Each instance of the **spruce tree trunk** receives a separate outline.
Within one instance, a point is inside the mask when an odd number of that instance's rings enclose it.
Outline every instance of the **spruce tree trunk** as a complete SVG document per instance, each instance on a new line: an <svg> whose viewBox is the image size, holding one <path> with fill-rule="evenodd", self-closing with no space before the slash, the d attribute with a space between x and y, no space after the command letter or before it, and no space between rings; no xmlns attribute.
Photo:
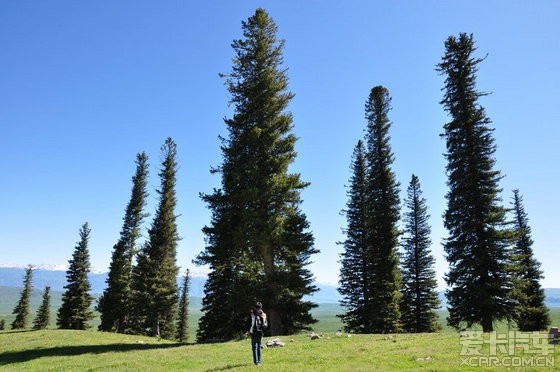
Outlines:
<svg viewBox="0 0 560 372"><path fill-rule="evenodd" d="M266 286L271 286L272 288L274 284L272 280L274 272L274 255L272 247L270 243L264 243L263 246L263 257L265 277L267 281ZM275 304L264 304L268 319L269 329L271 336L281 335L282 331L282 327L280 315L275 308ZM272 295L275 297L275 294Z"/></svg>
<svg viewBox="0 0 560 372"><path fill-rule="evenodd" d="M125 333L126 326L127 322L127 317L128 316L124 315L119 319L118 323L117 332L120 333Z"/></svg>
<svg viewBox="0 0 560 372"><path fill-rule="evenodd" d="M493 332L493 323L491 314L487 313L486 312L483 316L482 322L481 323L483 330L483 332Z"/></svg>
<svg viewBox="0 0 560 372"><path fill-rule="evenodd" d="M152 332L152 336L155 337L160 337L159 317L160 316L156 316L153 321Z"/></svg>
<svg viewBox="0 0 560 372"><path fill-rule="evenodd" d="M263 252L262 250L263 256L264 270L266 277L271 277L274 272L274 259L273 250L271 244L267 242L263 244Z"/></svg>
<svg viewBox="0 0 560 372"><path fill-rule="evenodd" d="M282 326L281 322L280 315L275 309L271 307L266 311L269 325L270 335L273 336L277 336L282 334Z"/></svg>

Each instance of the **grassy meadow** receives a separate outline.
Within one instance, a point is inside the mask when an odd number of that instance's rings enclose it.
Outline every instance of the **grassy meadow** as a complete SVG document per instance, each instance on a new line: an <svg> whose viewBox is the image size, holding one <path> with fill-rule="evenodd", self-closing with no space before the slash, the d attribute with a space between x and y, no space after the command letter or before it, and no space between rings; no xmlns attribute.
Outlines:
<svg viewBox="0 0 560 372"><path fill-rule="evenodd" d="M243 340L218 344L183 344L141 336L113 334L93 331L73 331L51 329L42 331L0 331L0 370L53 371L102 371L111 370L138 371L174 371L178 370L199 371L242 371L253 368L249 340ZM336 315L340 310L337 304L323 304L313 311L319 322L314 326L315 331L321 334L323 338L312 340L304 333L299 335L280 337L281 341L286 343L286 347L263 349L263 364L259 369L274 371L319 371L424 370L428 371L465 370L480 370L480 368L460 366L461 343L458 334L445 326L441 332L432 334L360 335L336 334L341 325ZM190 340L194 340L197 319L200 314L198 309L191 309ZM551 314L555 325L560 325L560 309L553 308ZM556 347L554 359L555 368L560 370L560 347ZM498 329L507 331L507 324L501 324ZM483 370L503 370L502 366ZM526 368L513 368L509 370L532 370ZM535 366L534 370L544 370Z"/></svg>
<svg viewBox="0 0 560 372"><path fill-rule="evenodd" d="M250 345L248 339L218 344L182 344L145 337L86 331L47 330L43 331L0 331L0 370L63 371L104 371L108 370L139 371L175 371L179 370L198 371L242 371L252 369ZM263 349L263 363L259 369L270 371L364 371L379 370L383 371L400 370L477 370L481 368L460 367L460 341L456 333L443 332L432 334L364 335L349 335L324 334L322 339L312 340L306 334L280 338L287 346ZM556 350L554 364L560 367L560 350ZM484 368L484 370L504 370L501 368Z"/></svg>
<svg viewBox="0 0 560 372"><path fill-rule="evenodd" d="M179 344L174 342L139 336L96 332L98 318L91 322L92 329L87 331L55 330L56 310L60 304L60 294L55 292L51 303L52 313L50 329L43 331L0 331L0 370L103 371L109 370L198 371L241 371L253 368L249 340L244 340L218 344ZM362 335L337 335L337 331L343 327L336 315L342 312L338 304L321 304L312 312L318 321L313 327L314 331L322 335L322 339L312 340L305 332L299 335L280 337L281 341L286 343L285 347L264 349L262 370L279 371L304 371L309 370L322 371L421 370L479 370L480 368L460 366L461 340L456 332L445 325L445 311L440 312L441 332L430 334ZM8 329L13 317L11 313L19 295L19 290L8 291L3 286L0 301L0 319L5 319ZM194 341L197 323L200 313L200 298L192 298L189 322L190 341ZM40 292L32 296L30 320L34 318L36 310L40 303ZM560 326L560 308L551 308L552 325ZM560 370L560 346L555 349L555 368ZM508 331L508 324L499 324L496 328L500 331ZM484 370L504 370L503 366ZM528 370L527 368L513 369L509 370Z"/></svg>

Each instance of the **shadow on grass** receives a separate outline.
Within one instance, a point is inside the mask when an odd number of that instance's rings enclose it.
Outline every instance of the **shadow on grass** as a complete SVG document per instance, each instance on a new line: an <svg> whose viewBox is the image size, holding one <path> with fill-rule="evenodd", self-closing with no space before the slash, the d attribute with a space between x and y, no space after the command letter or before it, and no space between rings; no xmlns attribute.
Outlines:
<svg viewBox="0 0 560 372"><path fill-rule="evenodd" d="M26 362L31 360L45 357L62 356L75 356L85 354L99 354L113 352L120 352L139 351L155 349L166 349L186 346L188 344L180 343L175 344L118 344L96 345L66 346L28 350L0 353L0 366L16 363Z"/></svg>
<svg viewBox="0 0 560 372"><path fill-rule="evenodd" d="M28 329L26 330L18 330L2 331L1 330L0 335L4 335L11 334L19 333L34 332L34 330Z"/></svg>
<svg viewBox="0 0 560 372"><path fill-rule="evenodd" d="M248 367L252 365L248 363L244 363L246 364L233 364L227 365L223 367L218 367L207 370L205 371L208 372L223 371L233 369L244 367Z"/></svg>

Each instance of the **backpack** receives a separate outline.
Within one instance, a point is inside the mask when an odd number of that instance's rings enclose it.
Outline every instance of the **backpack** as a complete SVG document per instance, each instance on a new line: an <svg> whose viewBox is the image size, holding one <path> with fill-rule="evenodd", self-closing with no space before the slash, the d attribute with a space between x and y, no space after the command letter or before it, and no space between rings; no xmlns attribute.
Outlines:
<svg viewBox="0 0 560 372"><path fill-rule="evenodd" d="M256 331L261 332L268 327L266 318L259 315L256 315L255 318L255 327Z"/></svg>

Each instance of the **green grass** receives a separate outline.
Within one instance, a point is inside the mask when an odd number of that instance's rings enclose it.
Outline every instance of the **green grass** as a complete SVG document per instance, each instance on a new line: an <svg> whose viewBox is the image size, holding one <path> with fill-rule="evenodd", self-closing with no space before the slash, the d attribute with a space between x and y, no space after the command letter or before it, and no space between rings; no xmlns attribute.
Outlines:
<svg viewBox="0 0 560 372"><path fill-rule="evenodd" d="M338 304L320 304L319 307L312 310L313 316L319 321L312 328L317 332L335 332L343 327L340 319L336 317L337 314L341 314L343 311ZM455 332L455 330L446 324L446 318L448 314L447 310L441 310L437 312L439 316L438 321L442 328L442 332ZM553 326L560 327L560 307L549 308L550 312L551 323ZM501 331L507 331L508 327L507 323L498 323L496 326L496 330ZM476 326L472 328L476 330L481 330L481 328Z"/></svg>
<svg viewBox="0 0 560 372"><path fill-rule="evenodd" d="M198 371L241 371L252 368L250 342L246 340L217 344L181 344L145 337L86 331L49 330L45 331L0 331L0 370L61 371L101 371L112 370L175 371L179 370ZM364 335L345 335L325 334L322 339L312 340L306 335L280 337L287 345L281 348L264 349L262 371L311 371L432 370L479 370L472 368L460 368L460 340L456 333L443 332L434 334ZM555 352L555 364L560 368L560 349ZM424 361L417 360L431 356L434 360ZM498 368L484 370L503 370Z"/></svg>
<svg viewBox="0 0 560 372"><path fill-rule="evenodd" d="M50 329L45 331L0 331L0 370L63 371L149 370L158 371L186 370L191 371L222 371L226 370L241 371L252 367L250 345L248 340L218 344L182 344L146 337L87 331L67 331ZM282 348L267 349L263 350L263 364L260 369L272 371L352 371L391 370L470 370L459 366L461 345L457 333L445 325L445 311L440 312L440 322L444 327L441 333L416 335L402 334L389 336L383 335L344 335L339 337L334 333L343 327L336 315L343 310L336 304L322 304L312 312L318 322L312 326L314 330L323 335L322 339L312 340L305 334L280 338L287 345ZM194 340L197 322L200 315L200 299L192 299L189 322L190 340ZM551 308L552 325L560 327L560 308ZM6 319L8 328L12 318L10 306L0 313L0 319ZM560 371L560 346L556 346L555 364ZM497 324L497 330L507 330L507 324ZM33 302L31 319L34 317L34 308L39 305ZM428 357L434 358L427 361L416 361ZM97 320L91 323L96 330ZM485 370L503 370L501 368Z"/></svg>
<svg viewBox="0 0 560 372"><path fill-rule="evenodd" d="M10 329L11 324L16 317L12 313L21 295L21 288L7 287L0 286L0 320L5 320L6 324L6 329ZM200 310L201 306L201 298L194 297L190 299L189 334L190 339L194 340L196 336L196 331L198 324L198 320L202 314ZM56 326L57 312L62 303L62 292L58 291L51 291L51 312L49 328L54 329ZM37 311L42 302L43 291L34 289L30 301L30 315L28 319L29 323L29 327L31 327ZM100 323L99 313L94 312L95 318L88 323L95 331ZM92 308L97 304L95 299ZM93 295L96 299L100 295Z"/></svg>

